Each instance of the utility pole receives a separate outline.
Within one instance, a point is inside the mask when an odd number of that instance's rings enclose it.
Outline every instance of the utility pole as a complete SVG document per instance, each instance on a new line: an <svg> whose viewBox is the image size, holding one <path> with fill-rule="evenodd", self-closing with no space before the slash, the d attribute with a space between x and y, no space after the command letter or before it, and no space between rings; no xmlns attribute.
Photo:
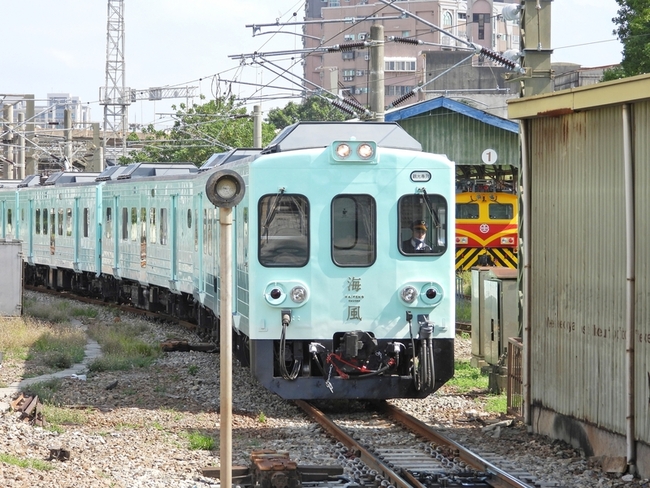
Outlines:
<svg viewBox="0 0 650 488"><path fill-rule="evenodd" d="M253 112L253 148L262 148L262 118L261 107L255 104Z"/></svg>
<svg viewBox="0 0 650 488"><path fill-rule="evenodd" d="M509 5L504 8L503 15L508 20L519 19L520 37L520 64L523 69L524 73L506 73L506 81L519 83L520 92L521 96L530 96L552 92L551 45L551 0L521 0L519 5Z"/></svg>
<svg viewBox="0 0 650 488"><path fill-rule="evenodd" d="M385 83L384 70L384 26L380 24L371 26L370 32L371 38L371 46L369 47L370 57L370 72L369 76L370 86L370 110L372 114L372 120L375 121L383 122L385 113L384 102Z"/></svg>

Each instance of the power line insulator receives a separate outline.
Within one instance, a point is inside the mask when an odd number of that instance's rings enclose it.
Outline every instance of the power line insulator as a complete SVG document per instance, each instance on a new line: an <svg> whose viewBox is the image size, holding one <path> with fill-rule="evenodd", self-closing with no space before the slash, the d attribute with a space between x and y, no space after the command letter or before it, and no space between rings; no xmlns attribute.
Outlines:
<svg viewBox="0 0 650 488"><path fill-rule="evenodd" d="M354 42L352 43L338 44L327 48L327 52L349 51L349 50L358 49L364 48L368 46L368 43L364 42Z"/></svg>
<svg viewBox="0 0 650 488"><path fill-rule="evenodd" d="M338 100L334 100L330 102L333 106L346 113L350 115L355 116L355 112L345 105L342 101Z"/></svg>
<svg viewBox="0 0 650 488"><path fill-rule="evenodd" d="M390 105L390 107L394 107L404 102L415 95L416 91L410 91L410 92L400 97L393 101Z"/></svg>
<svg viewBox="0 0 650 488"><path fill-rule="evenodd" d="M424 44L423 43L423 41L416 39L407 38L399 37L393 37L392 39L394 42L401 43L416 45Z"/></svg>

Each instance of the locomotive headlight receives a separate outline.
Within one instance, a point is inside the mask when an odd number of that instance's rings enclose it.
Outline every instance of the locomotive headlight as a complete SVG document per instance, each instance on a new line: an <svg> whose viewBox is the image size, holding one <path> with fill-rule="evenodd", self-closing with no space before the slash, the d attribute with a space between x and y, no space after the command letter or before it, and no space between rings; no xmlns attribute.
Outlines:
<svg viewBox="0 0 650 488"><path fill-rule="evenodd" d="M351 153L351 149L349 145L344 143L340 143L336 148L336 153L339 158L343 159L348 157Z"/></svg>
<svg viewBox="0 0 650 488"><path fill-rule="evenodd" d="M290 296L293 302L298 303L302 303L307 297L307 290L303 287L299 285L294 287L293 287L290 293Z"/></svg>
<svg viewBox="0 0 650 488"><path fill-rule="evenodd" d="M363 159L367 159L372 157L374 153L374 149L371 145L366 143L363 143L358 146L357 151L358 155Z"/></svg>
<svg viewBox="0 0 650 488"><path fill-rule="evenodd" d="M418 294L417 290L412 286L408 285L410 286L405 286L401 291L400 295L402 300L406 303L410 304L414 302L417 298Z"/></svg>
<svg viewBox="0 0 650 488"><path fill-rule="evenodd" d="M468 244L468 238L466 237L456 237L456 244Z"/></svg>
<svg viewBox="0 0 650 488"><path fill-rule="evenodd" d="M502 245L513 245L514 243L514 238L512 237L501 237L500 241Z"/></svg>

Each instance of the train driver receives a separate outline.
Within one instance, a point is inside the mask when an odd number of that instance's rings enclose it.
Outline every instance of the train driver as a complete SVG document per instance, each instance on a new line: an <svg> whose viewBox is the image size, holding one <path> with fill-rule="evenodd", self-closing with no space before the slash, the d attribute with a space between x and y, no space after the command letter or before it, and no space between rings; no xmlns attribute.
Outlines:
<svg viewBox="0 0 650 488"><path fill-rule="evenodd" d="M414 220L411 226L412 237L409 239L402 242L402 251L406 253L414 253L431 252L433 251L430 245L425 242L427 230L427 226L425 220Z"/></svg>

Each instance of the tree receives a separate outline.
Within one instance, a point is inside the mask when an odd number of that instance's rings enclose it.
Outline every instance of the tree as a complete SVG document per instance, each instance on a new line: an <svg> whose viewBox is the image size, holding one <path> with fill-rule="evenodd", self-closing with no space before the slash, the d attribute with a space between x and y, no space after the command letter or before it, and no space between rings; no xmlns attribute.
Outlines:
<svg viewBox="0 0 650 488"><path fill-rule="evenodd" d="M245 108L237 105L234 98L221 97L200 105L194 103L190 108L181 103L178 109L174 106L176 121L171 129L157 130L151 125L144 129L135 145L143 145L140 150L132 152L129 156L120 158L120 164L149 161L162 162L189 162L199 165L206 161L212 154L232 149L232 148L253 147L253 125L252 114L248 114ZM264 146L275 136L274 127L266 123L262 123L262 138ZM130 134L128 140L134 139Z"/></svg>
<svg viewBox="0 0 650 488"><path fill-rule="evenodd" d="M290 101L284 108L271 109L268 114L267 118L268 122L272 124L278 129L282 129L294 123L301 121L343 121L352 117L341 111L335 107L326 99L320 96L313 96L308 98L299 104Z"/></svg>
<svg viewBox="0 0 650 488"><path fill-rule="evenodd" d="M646 0L615 0L620 7L613 22L619 26L614 32L623 44L623 57L620 67L605 72L604 81L643 74L650 73L650 3Z"/></svg>

